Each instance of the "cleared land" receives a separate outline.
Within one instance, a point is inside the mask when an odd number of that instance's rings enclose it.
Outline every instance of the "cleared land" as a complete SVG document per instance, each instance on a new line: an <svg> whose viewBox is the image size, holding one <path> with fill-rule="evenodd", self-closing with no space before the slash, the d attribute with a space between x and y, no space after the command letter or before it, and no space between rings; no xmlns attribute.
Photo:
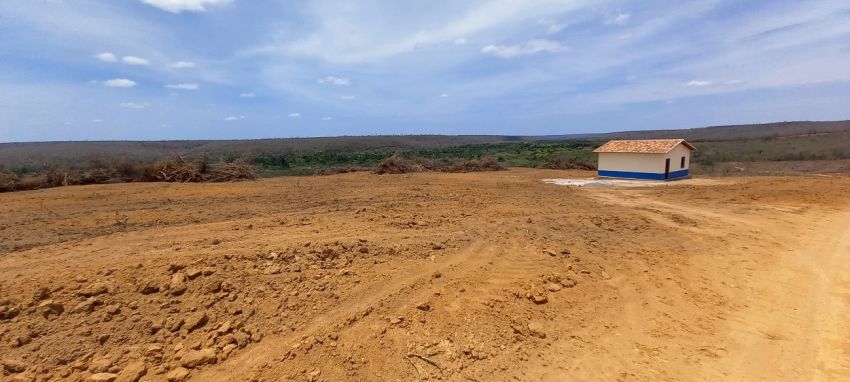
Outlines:
<svg viewBox="0 0 850 382"><path fill-rule="evenodd" d="M726 380L847 380L850 376L850 303L850 177L731 177L677 182L654 188L569 187L543 183L541 179L591 176L589 172L517 169L493 173L378 175L359 173L303 178L278 178L231 184L127 184L80 186L0 194L0 355L5 379L80 380L118 376L119 380L346 380Z"/></svg>

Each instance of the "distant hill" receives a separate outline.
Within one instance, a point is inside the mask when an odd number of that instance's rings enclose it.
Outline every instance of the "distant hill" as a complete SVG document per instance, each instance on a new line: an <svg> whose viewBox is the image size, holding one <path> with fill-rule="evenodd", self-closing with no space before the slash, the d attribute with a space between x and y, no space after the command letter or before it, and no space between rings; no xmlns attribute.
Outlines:
<svg viewBox="0 0 850 382"><path fill-rule="evenodd" d="M699 159L707 161L751 160L800 160L844 158L848 156L850 137L850 121L815 122L801 121L761 124L720 126L675 130L630 131L596 134L581 134L546 136L430 135L390 136L355 136L245 140L139 141L83 141L59 142L0 143L0 168L13 169L19 172L29 169L35 171L48 166L66 166L70 163L86 162L95 158L112 159L126 156L131 161L150 162L163 159L176 153L191 156L205 153L214 158L230 158L287 155L306 155L319 152L356 153L371 151L390 154L394 151L434 149L472 145L488 145L515 142L591 141L597 144L610 139L684 138L696 142L701 142ZM756 145L750 141L760 139Z"/></svg>
<svg viewBox="0 0 850 382"><path fill-rule="evenodd" d="M292 153L307 153L319 151L336 151L343 152L379 149L391 150L395 149L428 148L468 144L495 143L522 140L521 138L502 136L476 136L412 135L410 136L351 136L308 138L293 138L242 140L191 140L169 141L76 141L9 143L0 143L0 166L12 167L29 166L39 166L45 164L75 162L96 157L111 158L125 156L129 159L143 162L163 159L175 154L190 156L206 153L213 157L229 156L242 157L250 157L267 154Z"/></svg>
<svg viewBox="0 0 850 382"><path fill-rule="evenodd" d="M850 120L843 121L804 121L741 125L712 126L708 127L685 129L628 131L594 134L579 134L539 137L538 138L558 140L580 138L601 140L620 139L648 139L671 138L682 138L694 141L721 141L759 138L791 136L828 133L850 132Z"/></svg>

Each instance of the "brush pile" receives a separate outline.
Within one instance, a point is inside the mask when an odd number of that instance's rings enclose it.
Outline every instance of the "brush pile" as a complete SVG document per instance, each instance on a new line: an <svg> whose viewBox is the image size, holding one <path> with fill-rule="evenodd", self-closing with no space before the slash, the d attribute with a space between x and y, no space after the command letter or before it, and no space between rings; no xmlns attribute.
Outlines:
<svg viewBox="0 0 850 382"><path fill-rule="evenodd" d="M450 162L432 161L421 158L407 159L397 156L392 156L382 161L372 168L372 173L380 175L385 174L399 174L430 171L437 172L463 173L468 172L495 171L505 170L505 167L495 157L489 156L480 159L476 159Z"/></svg>
<svg viewBox="0 0 850 382"><path fill-rule="evenodd" d="M11 191L15 190L15 186L19 181L18 176L11 172L7 171L0 171L0 192L4 192Z"/></svg>
<svg viewBox="0 0 850 382"><path fill-rule="evenodd" d="M495 171L505 170L505 167L500 163L496 157L491 156L487 156L480 159L476 159L463 161L459 161L445 164L443 166L439 171L445 172L460 173L472 172Z"/></svg>
<svg viewBox="0 0 850 382"><path fill-rule="evenodd" d="M372 173L380 175L387 174L400 174L418 172L422 172L432 170L433 166L431 162L418 158L411 160L405 159L399 156L394 155L380 162L371 169Z"/></svg>
<svg viewBox="0 0 850 382"><path fill-rule="evenodd" d="M215 165L211 165L207 156L205 155L195 161L188 161L179 155L175 155L169 160L159 162L145 169L145 178L149 181L176 182L228 182L255 179L258 174L255 167L243 161L237 161Z"/></svg>
<svg viewBox="0 0 850 382"><path fill-rule="evenodd" d="M568 157L561 155L563 156L558 156L551 159L544 164L542 168L550 169L573 170L595 170L596 168L593 164L577 158Z"/></svg>
<svg viewBox="0 0 850 382"><path fill-rule="evenodd" d="M331 175L348 173L357 172L368 171L371 169L364 167L341 167L331 167L327 168L319 169L315 171L315 175Z"/></svg>
<svg viewBox="0 0 850 382"><path fill-rule="evenodd" d="M218 164L211 164L206 154L194 161L185 160L181 155L174 155L171 159L148 165L139 164L124 158L115 161L93 160L87 169L69 168L58 166L50 167L39 174L27 176L19 176L13 172L0 169L0 192L31 190L73 185L99 184L137 182L230 182L255 179L258 173L254 166L242 160Z"/></svg>

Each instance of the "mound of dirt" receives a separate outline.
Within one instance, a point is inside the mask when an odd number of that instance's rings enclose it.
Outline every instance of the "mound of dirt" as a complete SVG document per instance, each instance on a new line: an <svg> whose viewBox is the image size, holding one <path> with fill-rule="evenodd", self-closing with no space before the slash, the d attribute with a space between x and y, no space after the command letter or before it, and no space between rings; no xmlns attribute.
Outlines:
<svg viewBox="0 0 850 382"><path fill-rule="evenodd" d="M302 324L308 311L325 310L334 305L337 293L360 282L362 278L348 268L399 254L395 248L370 245L366 241L336 242L306 243L263 254L234 256L228 253L184 262L176 261L165 265L152 261L140 261L131 265L123 264L89 274L65 274L39 284L30 292L4 285L4 292L15 297L0 301L0 336L9 348L5 358L7 375L36 375L45 380L110 380L103 373L111 374L120 381L136 381L145 374L165 376L169 380L183 380L194 374L196 370L225 361L270 334L287 333Z"/></svg>

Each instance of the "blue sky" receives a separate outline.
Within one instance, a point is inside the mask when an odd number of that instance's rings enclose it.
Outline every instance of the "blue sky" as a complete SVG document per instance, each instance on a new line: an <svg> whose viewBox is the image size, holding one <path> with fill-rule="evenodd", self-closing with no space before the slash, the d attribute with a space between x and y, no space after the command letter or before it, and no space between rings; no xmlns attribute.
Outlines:
<svg viewBox="0 0 850 382"><path fill-rule="evenodd" d="M676 1L536 0L401 1L107 0L1 0L0 5L0 141L151 139L212 139L385 134L495 134L528 135L667 128L780 121L850 119L850 0L773 1L713 0Z"/></svg>

